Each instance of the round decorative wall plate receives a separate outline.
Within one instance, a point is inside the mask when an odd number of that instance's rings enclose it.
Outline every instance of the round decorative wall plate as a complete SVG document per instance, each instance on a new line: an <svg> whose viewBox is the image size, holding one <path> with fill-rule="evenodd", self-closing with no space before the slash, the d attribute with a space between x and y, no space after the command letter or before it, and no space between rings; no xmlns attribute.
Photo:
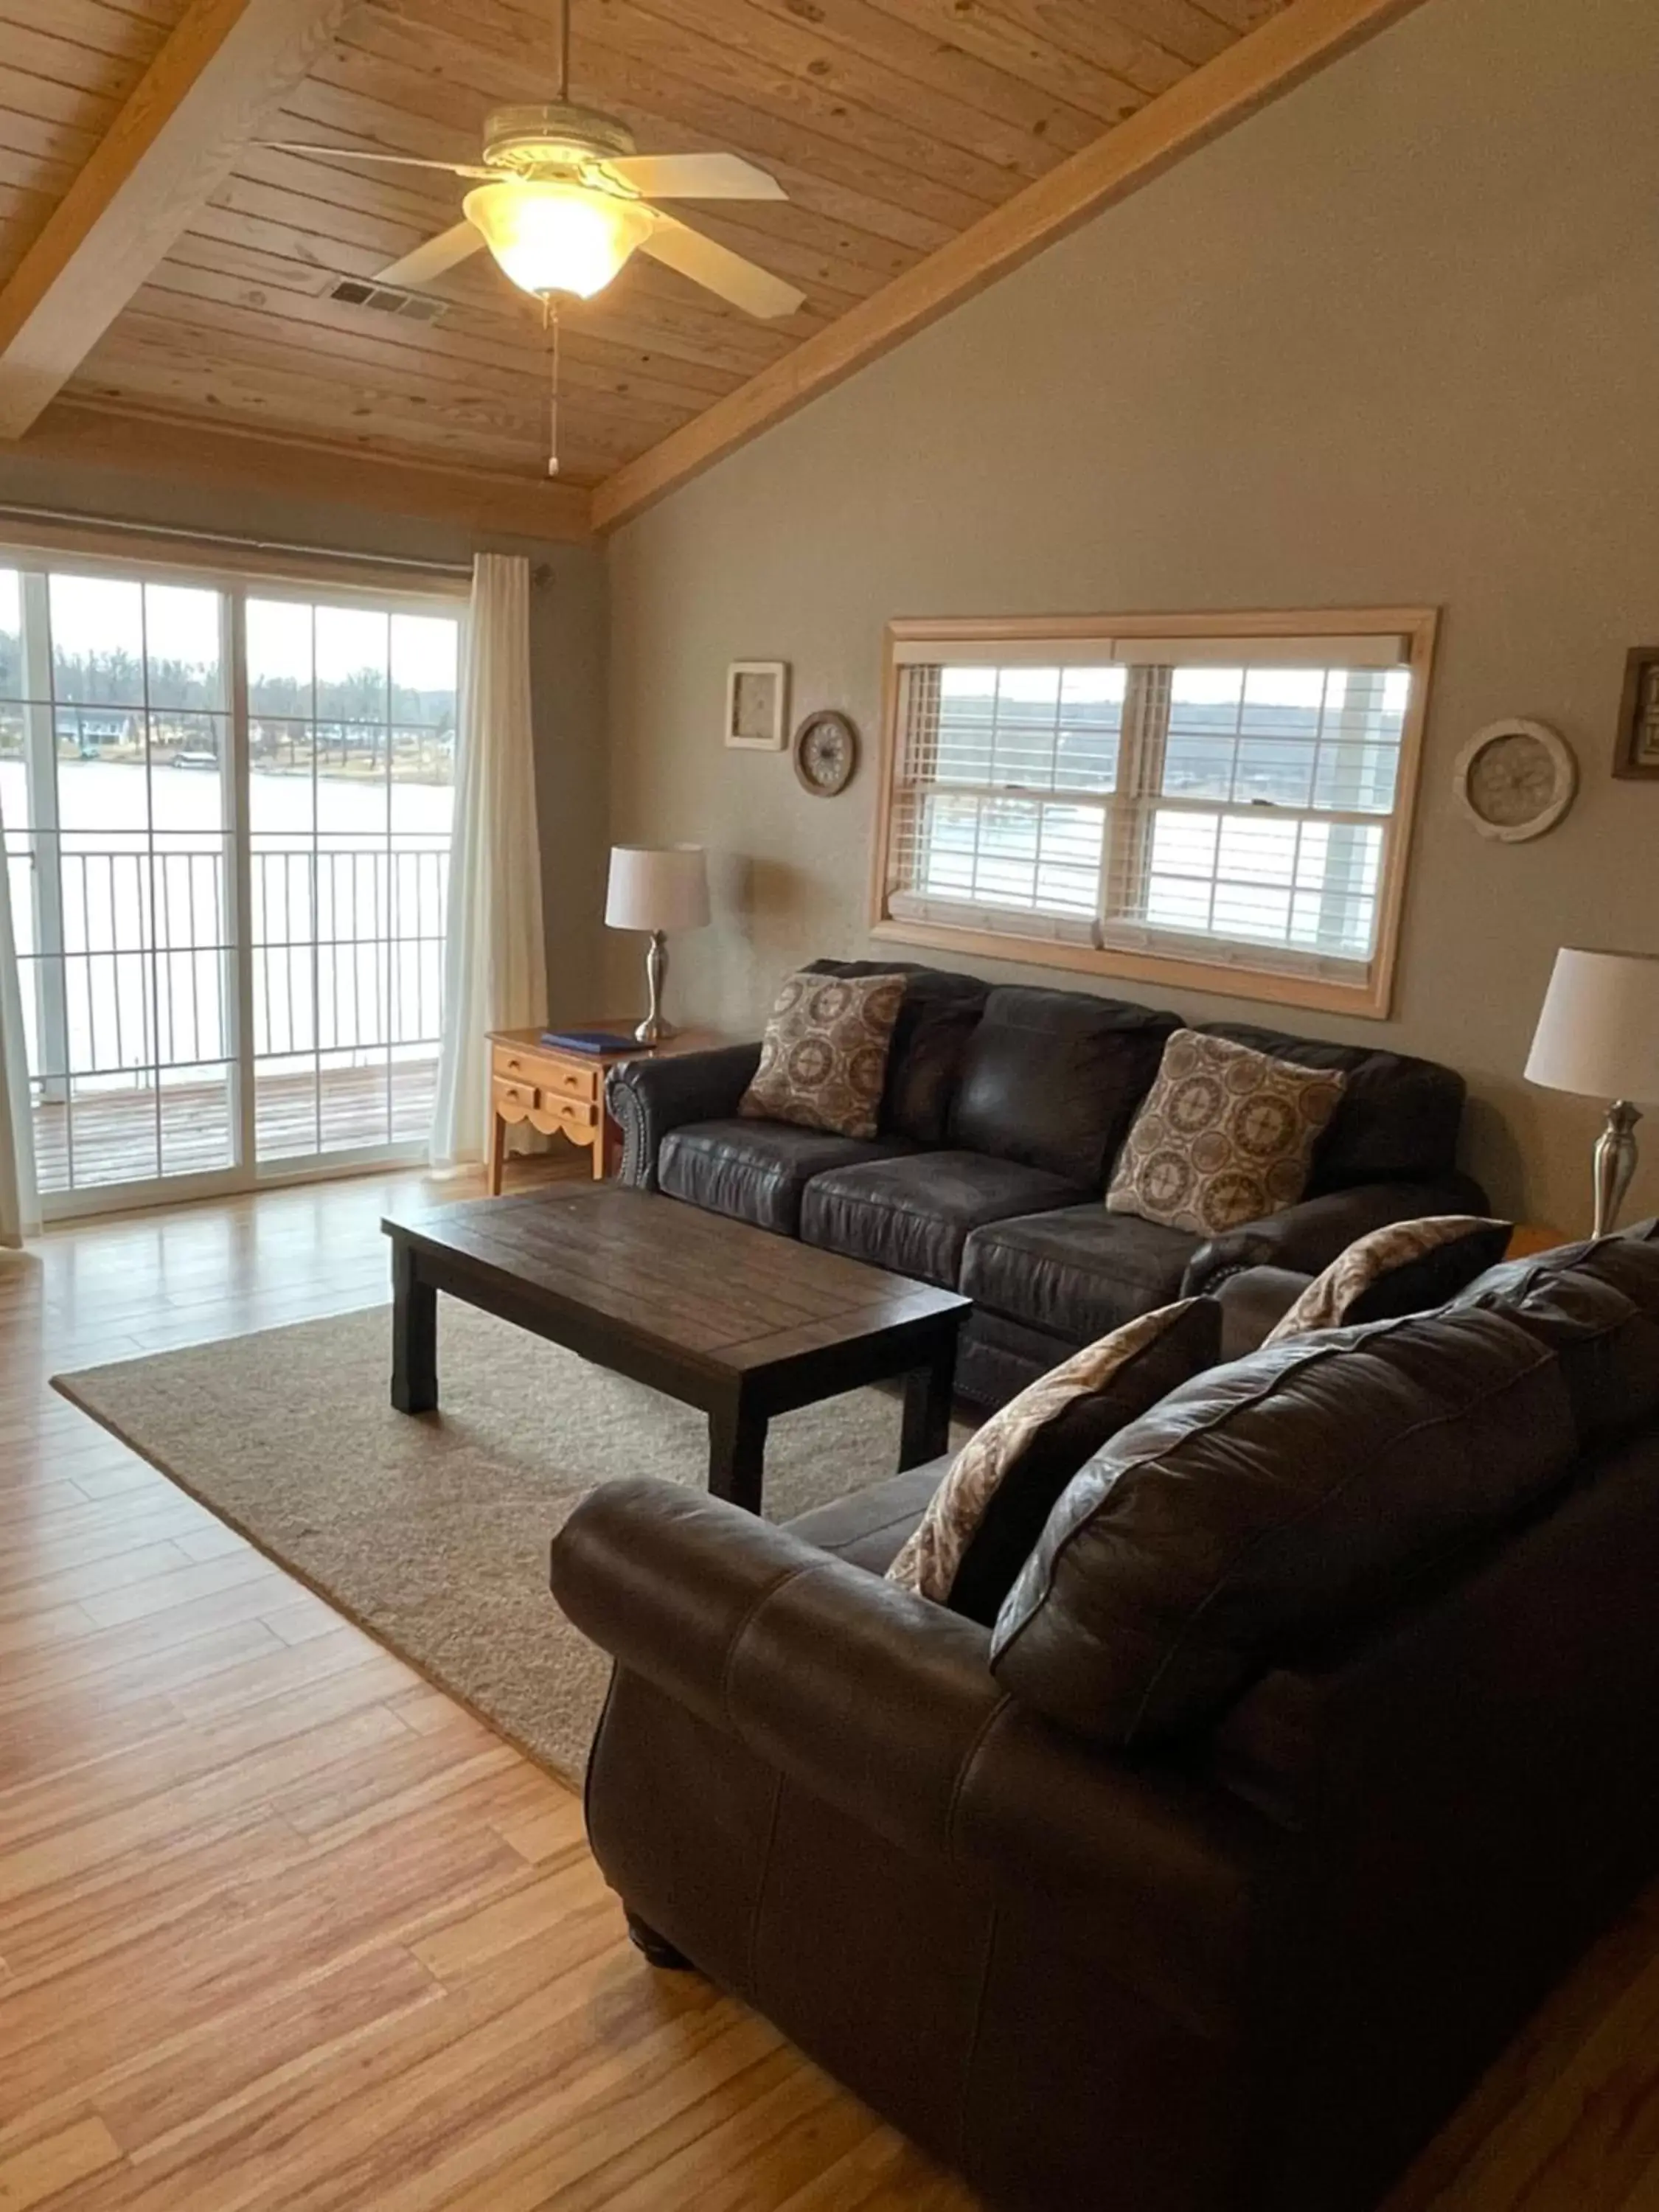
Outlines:
<svg viewBox="0 0 1659 2212"><path fill-rule="evenodd" d="M859 741L855 726L846 714L836 710L820 710L806 716L797 727L793 742L793 756L798 778L807 791L820 797L838 795L850 781L858 765Z"/></svg>
<svg viewBox="0 0 1659 2212"><path fill-rule="evenodd" d="M1501 842L1519 842L1541 836L1559 822L1572 803L1577 787L1577 762L1570 746L1553 729L1537 720L1516 718L1498 720L1478 731L1460 752L1455 767L1454 788L1458 800L1480 835Z"/></svg>

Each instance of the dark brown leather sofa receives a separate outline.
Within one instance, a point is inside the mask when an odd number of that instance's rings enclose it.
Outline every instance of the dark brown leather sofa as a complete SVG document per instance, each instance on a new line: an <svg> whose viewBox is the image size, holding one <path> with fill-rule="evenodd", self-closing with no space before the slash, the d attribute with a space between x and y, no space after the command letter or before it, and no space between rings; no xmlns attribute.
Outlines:
<svg viewBox="0 0 1659 2212"><path fill-rule="evenodd" d="M1078 1477L992 1631L878 1579L932 1486L925 1468L776 1528L690 1491L646 1482L602 1486L555 1543L553 1588L568 1613L617 1662L586 1784L592 1845L659 1960L677 1952L748 2002L1003 2212L1364 2212L1435 2130L1576 1954L1659 1863L1659 1243L1610 1267L1517 1262L1435 1316L1371 1325L1210 1371L1158 1409L1201 1457L1157 1541L1176 1573L1200 1571L1242 1481L1295 1503L1203 1608L1202 1658L1255 1649L1246 1677L1184 1729L1105 1742L1091 1732L1091 1669L1113 1658L1102 1597L1133 1613L1147 1592L1121 1565L1134 1516L1103 1547L1053 1534L1092 1471ZM1328 1481L1316 1439L1359 1430L1363 1480ZM1205 1460L1218 1409L1248 1401L1255 1425L1244 1443ZM1153 1668L1161 1686L1193 1663L1192 1636ZM1309 1608L1285 1640L1299 1588Z"/></svg>
<svg viewBox="0 0 1659 2212"><path fill-rule="evenodd" d="M973 976L898 963L816 962L818 971L856 975L899 968L910 978L895 1037L878 1137L868 1143L738 1115L738 1103L758 1063L758 1043L628 1066L612 1076L606 1097L623 1132L623 1180L971 1296L976 1308L964 1331L957 1382L963 1397L995 1406L1075 1350L1141 1313L1260 1262L1315 1274L1358 1236L1389 1221L1440 1212L1486 1211L1485 1194L1455 1166L1465 1085L1453 1070L1420 1059L1224 1023L1195 1025L1301 1064L1345 1070L1348 1090L1318 1148L1304 1200L1273 1217L1208 1239L1105 1211L1101 1201L1119 1150L1179 1018L1175 1013L1079 992L990 986Z"/></svg>

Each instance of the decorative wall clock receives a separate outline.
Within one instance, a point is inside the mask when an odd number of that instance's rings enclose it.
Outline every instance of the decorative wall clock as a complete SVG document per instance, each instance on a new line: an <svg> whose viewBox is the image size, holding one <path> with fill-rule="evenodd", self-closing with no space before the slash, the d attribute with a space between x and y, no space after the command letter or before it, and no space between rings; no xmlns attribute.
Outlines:
<svg viewBox="0 0 1659 2212"><path fill-rule="evenodd" d="M1518 718L1497 720L1477 732L1459 753L1455 770L1455 794L1480 835L1499 842L1520 842L1541 836L1558 823L1571 805L1577 788L1577 763L1570 745L1552 728L1536 720Z"/></svg>
<svg viewBox="0 0 1659 2212"><path fill-rule="evenodd" d="M796 773L803 787L816 796L838 795L850 781L858 765L859 741L856 728L847 715L836 710L820 710L805 717L794 734L793 750Z"/></svg>

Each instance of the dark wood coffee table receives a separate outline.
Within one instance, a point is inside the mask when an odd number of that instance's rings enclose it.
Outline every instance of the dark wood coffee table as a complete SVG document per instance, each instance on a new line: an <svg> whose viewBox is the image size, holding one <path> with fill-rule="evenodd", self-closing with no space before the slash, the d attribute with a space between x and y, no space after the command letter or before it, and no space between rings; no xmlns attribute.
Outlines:
<svg viewBox="0 0 1659 2212"><path fill-rule="evenodd" d="M441 1291L708 1413L710 1492L758 1512L770 1417L878 1380L905 1376L900 1470L947 1450L957 1334L969 1300L655 1194L611 1184L458 1204L381 1224L392 1241L394 1297L392 1404L411 1415L437 1407L436 1294Z"/></svg>

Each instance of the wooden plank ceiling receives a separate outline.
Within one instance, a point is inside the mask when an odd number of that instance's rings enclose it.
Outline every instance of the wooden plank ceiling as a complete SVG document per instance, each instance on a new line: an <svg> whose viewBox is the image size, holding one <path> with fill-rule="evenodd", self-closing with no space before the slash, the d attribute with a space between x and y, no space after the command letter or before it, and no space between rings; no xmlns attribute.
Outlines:
<svg viewBox="0 0 1659 2212"><path fill-rule="evenodd" d="M689 221L798 285L808 304L787 322L757 323L641 256L599 298L564 311L562 445L567 480L592 484L611 475L1225 50L1285 0L573 0L572 97L623 118L647 152L734 149L773 172L790 195L786 204L684 204ZM366 277L458 218L463 185L436 173L364 169L319 157L249 149L72 378L68 403L283 436L374 456L538 478L547 429L546 356L536 308L482 256L433 285L445 308L434 324L407 321L328 297L341 276ZM362 0L267 133L457 161L476 161L489 110L556 95L556 0ZM183 12L184 0L0 0L0 281L9 276Z"/></svg>

